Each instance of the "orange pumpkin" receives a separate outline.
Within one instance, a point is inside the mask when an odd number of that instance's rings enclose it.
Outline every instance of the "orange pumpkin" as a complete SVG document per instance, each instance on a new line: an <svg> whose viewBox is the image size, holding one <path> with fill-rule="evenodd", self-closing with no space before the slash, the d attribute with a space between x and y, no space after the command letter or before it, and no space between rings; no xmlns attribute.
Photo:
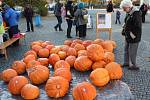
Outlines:
<svg viewBox="0 0 150 100"><path fill-rule="evenodd" d="M109 81L110 79L109 74L107 70L103 68L99 68L95 69L95 70L91 72L90 77L91 82L95 85L98 86L102 86L106 85Z"/></svg>
<svg viewBox="0 0 150 100"><path fill-rule="evenodd" d="M65 68L59 68L54 71L54 76L59 76L63 77L69 81L71 81L72 76L70 70L69 70Z"/></svg>
<svg viewBox="0 0 150 100"><path fill-rule="evenodd" d="M24 57L25 57L29 55L34 55L37 59L37 53L35 52L36 51L31 50L27 51L24 55Z"/></svg>
<svg viewBox="0 0 150 100"><path fill-rule="evenodd" d="M81 50L85 50L85 49L84 45L80 44L76 44L74 47L77 52Z"/></svg>
<svg viewBox="0 0 150 100"><path fill-rule="evenodd" d="M50 50L50 54L57 54L60 50L61 52L61 48L59 47L55 47Z"/></svg>
<svg viewBox="0 0 150 100"><path fill-rule="evenodd" d="M35 99L40 95L40 91L38 87L31 84L26 84L21 90L21 95L24 99L28 100L26 99L31 99L29 100L34 99Z"/></svg>
<svg viewBox="0 0 150 100"><path fill-rule="evenodd" d="M49 57L49 63L53 66L54 66L56 62L60 60L60 57L56 54L51 54Z"/></svg>
<svg viewBox="0 0 150 100"><path fill-rule="evenodd" d="M9 92L15 95L17 95L21 93L21 89L27 84L29 83L28 79L26 77L22 76L16 76L10 80L8 86L8 88Z"/></svg>
<svg viewBox="0 0 150 100"><path fill-rule="evenodd" d="M74 41L73 39L73 43L77 43L82 44L83 41L79 39L75 39Z"/></svg>
<svg viewBox="0 0 150 100"><path fill-rule="evenodd" d="M45 58L49 57L50 53L48 49L44 48L43 48L39 50L38 55L40 57Z"/></svg>
<svg viewBox="0 0 150 100"><path fill-rule="evenodd" d="M70 47L67 52L67 56L77 56L77 51L73 48Z"/></svg>
<svg viewBox="0 0 150 100"><path fill-rule="evenodd" d="M36 60L36 57L33 55L30 55L26 56L23 60L24 63L25 61L25 64L28 64L29 61Z"/></svg>
<svg viewBox="0 0 150 100"><path fill-rule="evenodd" d="M64 60L70 64L70 67L73 67L74 65L74 61L75 63L76 57L74 56L69 56Z"/></svg>
<svg viewBox="0 0 150 100"><path fill-rule="evenodd" d="M72 40L65 40L64 42L64 46L65 45L71 46L72 42Z"/></svg>
<svg viewBox="0 0 150 100"><path fill-rule="evenodd" d="M104 68L105 67L107 63L103 61L96 61L98 62L94 62L92 66L93 71L94 70L98 68Z"/></svg>
<svg viewBox="0 0 150 100"><path fill-rule="evenodd" d="M90 70L92 65L92 61L86 56L81 56L79 57L75 60L74 67L76 70L81 71L86 71Z"/></svg>
<svg viewBox="0 0 150 100"><path fill-rule="evenodd" d="M112 63L107 64L105 68L108 72L110 77L110 79L121 79L123 75L123 72L121 67L120 64L119 64L115 62L110 62Z"/></svg>
<svg viewBox="0 0 150 100"><path fill-rule="evenodd" d="M56 46L53 45L47 45L45 48L49 50L50 51L52 51L50 50Z"/></svg>
<svg viewBox="0 0 150 100"><path fill-rule="evenodd" d="M26 68L26 64L22 61L14 61L12 65L12 69L17 70L15 71L19 74L23 74L24 73Z"/></svg>
<svg viewBox="0 0 150 100"><path fill-rule="evenodd" d="M86 82L81 82L83 83L78 83L73 89L72 93L74 100L94 100L94 99L96 96L96 90L94 86L90 83Z"/></svg>
<svg viewBox="0 0 150 100"><path fill-rule="evenodd" d="M87 54L90 59L94 61L98 61L102 59L103 59L104 55L104 51L102 47L101 46L96 44L91 44L93 45L89 45L87 48Z"/></svg>
<svg viewBox="0 0 150 100"><path fill-rule="evenodd" d="M30 79L33 84L39 84L43 83L48 80L50 74L49 70L46 66L38 65L34 67L33 67L28 70L26 71L28 71L28 75Z"/></svg>
<svg viewBox="0 0 150 100"><path fill-rule="evenodd" d="M38 60L36 61L40 62L40 64L44 66L48 66L49 65L49 61L48 58L38 58Z"/></svg>
<svg viewBox="0 0 150 100"><path fill-rule="evenodd" d="M113 48L116 48L117 46L116 42L112 40L107 40L107 42L110 42L113 46Z"/></svg>
<svg viewBox="0 0 150 100"><path fill-rule="evenodd" d="M107 63L114 62L115 61L115 57L114 53L110 52L105 52L104 57L104 61Z"/></svg>
<svg viewBox="0 0 150 100"><path fill-rule="evenodd" d="M69 87L69 83L68 80L65 79L65 78L58 76L54 77L51 77L47 82L45 88L45 90L48 96L51 97L57 98L65 96L65 95L68 91Z"/></svg>
<svg viewBox="0 0 150 100"><path fill-rule="evenodd" d="M32 51L33 49L37 54L41 48L42 50L42 47L38 45L33 45L32 47Z"/></svg>
<svg viewBox="0 0 150 100"><path fill-rule="evenodd" d="M42 65L41 64L39 61L33 60L31 62L30 60L26 66L26 70L27 69L34 67L38 65Z"/></svg>
<svg viewBox="0 0 150 100"><path fill-rule="evenodd" d="M113 52L113 48L114 50L112 43L109 42L109 41L105 41L101 43L101 45L105 51L109 52Z"/></svg>
<svg viewBox="0 0 150 100"><path fill-rule="evenodd" d="M85 50L81 50L79 51L78 52L78 57L83 56L87 56L87 51Z"/></svg>
<svg viewBox="0 0 150 100"><path fill-rule="evenodd" d="M2 74L2 80L6 82L9 82L13 77L17 76L17 72L13 69L7 69L3 71Z"/></svg>
<svg viewBox="0 0 150 100"><path fill-rule="evenodd" d="M61 51L67 52L67 51L69 48L69 46L67 45L64 45L60 46Z"/></svg>
<svg viewBox="0 0 150 100"><path fill-rule="evenodd" d="M70 66L69 63L63 60L60 60L56 62L54 67L54 71L55 70L59 68L66 68L70 70Z"/></svg>
<svg viewBox="0 0 150 100"><path fill-rule="evenodd" d="M99 39L95 39L93 42L93 44L96 44L101 45L101 43L105 40Z"/></svg>
<svg viewBox="0 0 150 100"><path fill-rule="evenodd" d="M94 42L91 40L86 40L85 42L84 40L82 44L85 46L83 47L86 47L92 44Z"/></svg>
<svg viewBox="0 0 150 100"><path fill-rule="evenodd" d="M40 40L39 41L35 41L31 43L31 47L35 45L37 45L42 46L40 45L44 42Z"/></svg>
<svg viewBox="0 0 150 100"><path fill-rule="evenodd" d="M41 45L44 49L47 45L51 45L53 44L49 41L46 41L41 44Z"/></svg>
<svg viewBox="0 0 150 100"><path fill-rule="evenodd" d="M59 51L58 54L61 60L64 60L65 59L67 55L66 56L66 52L62 51Z"/></svg>

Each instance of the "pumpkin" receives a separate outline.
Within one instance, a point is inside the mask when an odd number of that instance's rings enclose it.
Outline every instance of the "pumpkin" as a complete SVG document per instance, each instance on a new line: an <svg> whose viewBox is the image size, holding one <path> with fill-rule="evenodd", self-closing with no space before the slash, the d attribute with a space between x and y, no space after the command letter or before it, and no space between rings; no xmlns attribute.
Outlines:
<svg viewBox="0 0 150 100"><path fill-rule="evenodd" d="M42 47L38 45L33 45L32 47L32 51L33 49L37 54L41 48L42 50Z"/></svg>
<svg viewBox="0 0 150 100"><path fill-rule="evenodd" d="M78 57L83 56L87 56L87 51L85 50L81 50L79 51L78 52Z"/></svg>
<svg viewBox="0 0 150 100"><path fill-rule="evenodd" d="M49 50L50 51L52 51L50 50L56 46L53 45L47 45L45 48Z"/></svg>
<svg viewBox="0 0 150 100"><path fill-rule="evenodd" d="M36 57L33 55L30 55L26 56L23 60L24 63L25 61L25 64L28 64L29 61L36 60Z"/></svg>
<svg viewBox="0 0 150 100"><path fill-rule="evenodd" d="M30 79L33 84L39 84L43 83L48 80L49 76L50 73L48 68L46 66L38 65L34 67L33 67L28 70L26 71L28 71L28 75Z"/></svg>
<svg viewBox="0 0 150 100"><path fill-rule="evenodd" d="M17 76L17 72L13 69L7 69L3 71L2 74L2 80L6 82L9 82L13 77Z"/></svg>
<svg viewBox="0 0 150 100"><path fill-rule="evenodd" d="M48 66L49 65L49 61L48 58L38 58L38 60L36 61L40 62L40 64L44 66Z"/></svg>
<svg viewBox="0 0 150 100"><path fill-rule="evenodd" d="M60 60L56 62L54 66L54 70L55 70L59 68L66 68L70 70L70 66L69 63L63 60Z"/></svg>
<svg viewBox="0 0 150 100"><path fill-rule="evenodd" d="M31 47L35 45L37 45L42 46L40 45L44 42L40 40L41 41L35 41L31 43Z"/></svg>
<svg viewBox="0 0 150 100"><path fill-rule="evenodd" d="M22 61L14 61L11 68L15 70L17 70L15 71L19 74L23 74L24 73L26 68L26 64Z"/></svg>
<svg viewBox="0 0 150 100"><path fill-rule="evenodd" d="M93 44L96 44L101 45L101 43L105 40L99 39L95 39L93 42Z"/></svg>
<svg viewBox="0 0 150 100"><path fill-rule="evenodd" d="M60 50L61 52L61 48L59 47L55 47L50 50L50 54L57 54Z"/></svg>
<svg viewBox="0 0 150 100"><path fill-rule="evenodd" d="M22 76L16 76L10 80L8 86L8 88L9 92L15 95L17 95L21 93L21 89L27 84L29 83L28 79L26 77Z"/></svg>
<svg viewBox="0 0 150 100"><path fill-rule="evenodd" d="M63 77L69 81L71 81L72 76L70 70L69 70L65 68L59 68L54 71L54 76L59 76Z"/></svg>
<svg viewBox="0 0 150 100"><path fill-rule="evenodd" d="M105 41L101 43L101 45L105 51L109 52L113 52L113 48L114 50L112 43L109 42L109 41Z"/></svg>
<svg viewBox="0 0 150 100"><path fill-rule="evenodd" d="M83 41L79 39L74 39L73 42L74 43L82 44Z"/></svg>
<svg viewBox="0 0 150 100"><path fill-rule="evenodd" d="M116 42L112 40L107 40L107 42L110 42L113 46L113 48L116 48L117 46Z"/></svg>
<svg viewBox="0 0 150 100"><path fill-rule="evenodd" d="M67 55L66 56L66 52L62 51L59 51L58 54L61 60L64 60L65 59Z"/></svg>
<svg viewBox="0 0 150 100"><path fill-rule="evenodd" d="M67 45L64 45L60 46L61 51L67 52L67 51L69 48L69 46Z"/></svg>
<svg viewBox="0 0 150 100"><path fill-rule="evenodd" d="M64 60L70 64L70 67L73 67L74 65L74 61L75 63L76 57L74 56L69 56Z"/></svg>
<svg viewBox="0 0 150 100"><path fill-rule="evenodd" d="M41 45L44 49L47 45L51 45L53 44L49 41L46 41L41 44Z"/></svg>
<svg viewBox="0 0 150 100"><path fill-rule="evenodd" d="M39 50L38 55L40 57L44 58L48 58L50 54L49 50L45 48L43 48Z"/></svg>
<svg viewBox="0 0 150 100"><path fill-rule="evenodd" d="M47 82L45 88L45 90L48 96L51 97L57 98L65 96L65 95L68 91L69 87L69 83L68 80L65 79L65 78L58 76L54 77L51 77Z"/></svg>
<svg viewBox="0 0 150 100"><path fill-rule="evenodd" d="M115 62L112 62L108 64L105 66L105 68L108 72L110 77L110 79L121 79L123 75L123 72L121 67L120 64L119 64Z"/></svg>
<svg viewBox="0 0 150 100"><path fill-rule="evenodd" d="M74 100L94 100L94 99L96 96L96 90L94 86L90 83L86 82L81 82L83 83L78 83L73 89L72 93Z"/></svg>
<svg viewBox="0 0 150 100"><path fill-rule="evenodd" d="M35 60L31 60L31 62L30 60L26 66L26 70L27 69L34 67L38 65L42 65L41 64L40 62Z"/></svg>
<svg viewBox="0 0 150 100"><path fill-rule="evenodd" d="M72 40L65 40L64 42L64 46L65 45L71 46L72 42Z"/></svg>
<svg viewBox="0 0 150 100"><path fill-rule="evenodd" d="M70 47L73 48L74 48L76 44L80 44L78 43L72 43Z"/></svg>
<svg viewBox="0 0 150 100"><path fill-rule="evenodd" d="M73 48L70 47L67 52L67 56L77 56L77 51Z"/></svg>
<svg viewBox="0 0 150 100"><path fill-rule="evenodd" d="M92 44L94 42L91 40L86 40L85 42L84 40L82 44L85 46L83 47L86 47Z"/></svg>
<svg viewBox="0 0 150 100"><path fill-rule="evenodd" d="M98 61L102 59L103 59L104 55L104 51L102 47L100 45L94 44L92 44L88 46L87 49L87 54L90 59L94 61Z"/></svg>
<svg viewBox="0 0 150 100"><path fill-rule="evenodd" d="M77 52L81 50L85 50L85 49L84 45L80 44L76 44L74 47Z"/></svg>
<svg viewBox="0 0 150 100"><path fill-rule="evenodd" d="M60 57L56 54L51 54L49 57L49 63L53 66L54 66L56 62L60 60Z"/></svg>
<svg viewBox="0 0 150 100"><path fill-rule="evenodd" d="M40 95L40 91L38 87L31 84L26 84L21 90L21 95L24 99L28 100L26 99L31 99L29 100L34 99L35 99Z"/></svg>
<svg viewBox="0 0 150 100"><path fill-rule="evenodd" d="M107 63L114 62L115 61L115 57L114 53L110 52L105 52L104 57L104 61Z"/></svg>
<svg viewBox="0 0 150 100"><path fill-rule="evenodd" d="M31 50L27 51L24 55L24 57L25 57L29 55L34 55L37 59L37 53L35 52L36 51Z"/></svg>
<svg viewBox="0 0 150 100"><path fill-rule="evenodd" d="M107 70L103 68L99 68L95 69L95 70L91 72L90 77L91 82L95 85L98 86L102 86L106 85L109 81L110 79L109 74Z"/></svg>
<svg viewBox="0 0 150 100"><path fill-rule="evenodd" d="M81 71L86 71L90 70L92 65L92 61L86 56L81 56L79 57L75 60L74 67L76 70Z"/></svg>
<svg viewBox="0 0 150 100"><path fill-rule="evenodd" d="M107 63L104 61L96 61L98 62L94 62L92 66L93 71L94 70L98 68L104 68L105 67Z"/></svg>

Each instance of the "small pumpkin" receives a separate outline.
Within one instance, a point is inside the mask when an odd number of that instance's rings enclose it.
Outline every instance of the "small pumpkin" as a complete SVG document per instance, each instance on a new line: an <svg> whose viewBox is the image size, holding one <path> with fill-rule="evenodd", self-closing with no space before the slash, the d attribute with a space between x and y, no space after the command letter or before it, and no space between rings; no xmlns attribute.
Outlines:
<svg viewBox="0 0 150 100"><path fill-rule="evenodd" d="M24 99L28 100L26 99L30 100L28 99L32 100L30 99L35 99L40 95L40 91L38 87L31 84L26 84L21 90L21 95Z"/></svg>
<svg viewBox="0 0 150 100"><path fill-rule="evenodd" d="M45 48L49 50L50 51L52 51L50 50L56 46L53 45L47 45Z"/></svg>
<svg viewBox="0 0 150 100"><path fill-rule="evenodd" d="M33 45L32 47L32 51L33 49L37 54L41 48L42 50L42 47L38 45Z"/></svg>
<svg viewBox="0 0 150 100"><path fill-rule="evenodd" d="M72 40L65 40L64 42L64 46L65 45L71 46L72 42Z"/></svg>
<svg viewBox="0 0 150 100"><path fill-rule="evenodd" d="M50 54L57 54L60 50L61 52L61 48L60 47L56 47L56 46L50 50Z"/></svg>
<svg viewBox="0 0 150 100"><path fill-rule="evenodd" d="M62 51L59 51L58 54L61 60L64 60L65 59L67 55L66 56L66 52Z"/></svg>
<svg viewBox="0 0 150 100"><path fill-rule="evenodd" d="M114 53L110 52L105 52L104 55L104 61L107 63L114 62L115 61L115 57Z"/></svg>
<svg viewBox="0 0 150 100"><path fill-rule="evenodd" d="M26 67L26 64L22 61L14 61L11 68L15 70L17 70L15 71L19 74L23 74L26 70L25 71Z"/></svg>
<svg viewBox="0 0 150 100"><path fill-rule="evenodd" d="M39 57L44 58L48 58L50 54L49 50L45 48L43 48L39 50L38 55Z"/></svg>
<svg viewBox="0 0 150 100"><path fill-rule="evenodd" d="M86 47L92 44L94 42L91 40L86 40L85 42L84 40L82 44L85 46L83 47Z"/></svg>
<svg viewBox="0 0 150 100"><path fill-rule="evenodd" d="M78 57L83 56L87 56L87 51L85 50L81 50L79 51L78 52Z"/></svg>
<svg viewBox="0 0 150 100"><path fill-rule="evenodd" d="M54 77L51 77L47 82L45 88L45 90L48 96L51 97L57 98L65 96L65 95L68 91L69 87L69 83L68 80L62 77L58 76Z"/></svg>
<svg viewBox="0 0 150 100"><path fill-rule="evenodd" d="M47 45L51 45L53 44L49 41L46 41L41 44L41 45L44 49Z"/></svg>
<svg viewBox="0 0 150 100"><path fill-rule="evenodd" d="M14 77L18 75L16 71L13 69L7 69L3 71L2 74L2 79L4 82L8 82Z"/></svg>
<svg viewBox="0 0 150 100"><path fill-rule="evenodd" d="M31 50L27 51L24 55L25 58L27 55L34 55L37 59L37 53L35 51Z"/></svg>
<svg viewBox="0 0 150 100"><path fill-rule="evenodd" d="M74 56L69 56L64 60L70 64L70 67L73 67L74 65L74 61L75 63L76 57Z"/></svg>
<svg viewBox="0 0 150 100"><path fill-rule="evenodd" d="M102 86L106 85L109 81L110 79L109 74L107 70L103 68L99 68L95 69L95 70L91 72L90 77L91 82L95 85L98 86Z"/></svg>
<svg viewBox="0 0 150 100"><path fill-rule="evenodd" d="M36 60L36 57L33 55L30 55L26 56L23 60L23 61L25 64L29 64L27 63L33 60Z"/></svg>
<svg viewBox="0 0 150 100"><path fill-rule="evenodd" d="M113 45L113 44L108 41L105 41L101 43L101 45L105 51L109 52L113 52L113 48L114 50Z"/></svg>
<svg viewBox="0 0 150 100"><path fill-rule="evenodd" d="M16 76L10 80L8 86L8 88L9 92L15 95L17 95L21 93L21 89L27 84L29 83L28 79L26 77L22 76Z"/></svg>
<svg viewBox="0 0 150 100"><path fill-rule="evenodd" d="M81 82L83 83L78 83L73 89L72 93L74 100L94 100L94 99L96 96L96 90L94 86L90 83L86 82Z"/></svg>
<svg viewBox="0 0 150 100"><path fill-rule="evenodd" d="M73 48L70 47L67 52L67 56L77 56L77 51Z"/></svg>
<svg viewBox="0 0 150 100"><path fill-rule="evenodd" d="M61 45L60 47L61 51L68 52L66 51L70 48L69 47L68 45Z"/></svg>
<svg viewBox="0 0 150 100"><path fill-rule="evenodd" d="M69 63L63 60L60 60L56 62L54 66L54 70L55 70L59 68L66 68L70 70L70 66Z"/></svg>
<svg viewBox="0 0 150 100"><path fill-rule="evenodd" d="M101 43L105 40L101 39L95 39L93 42L93 44L96 44L101 45Z"/></svg>
<svg viewBox="0 0 150 100"><path fill-rule="evenodd" d="M93 71L94 70L98 68L104 68L105 67L107 63L104 61L96 61L98 62L94 62L92 66Z"/></svg>
<svg viewBox="0 0 150 100"><path fill-rule="evenodd" d="M49 70L46 66L38 65L34 67L33 67L28 70L27 69L29 78L33 84L39 84L43 83L48 80L50 74Z"/></svg>
<svg viewBox="0 0 150 100"><path fill-rule="evenodd" d="M81 50L85 50L85 49L84 45L80 44L76 44L74 47L77 52Z"/></svg>
<svg viewBox="0 0 150 100"><path fill-rule="evenodd" d="M60 60L60 57L56 54L51 54L49 57L49 63L53 66L54 66L56 62Z"/></svg>
<svg viewBox="0 0 150 100"><path fill-rule="evenodd" d="M40 62L40 64L44 66L48 66L49 64L49 59L47 58L38 58L38 60L36 61Z"/></svg>
<svg viewBox="0 0 150 100"><path fill-rule="evenodd" d="M31 43L31 47L35 45L37 45L42 46L40 45L44 42L40 40L39 41L35 41Z"/></svg>
<svg viewBox="0 0 150 100"><path fill-rule="evenodd" d="M121 67L120 64L119 64L115 62L112 62L108 64L105 66L105 68L108 72L110 77L110 79L121 79L123 75L123 72Z"/></svg>
<svg viewBox="0 0 150 100"><path fill-rule="evenodd" d="M75 39L74 38L73 43L77 43L82 44L83 41L80 39Z"/></svg>
<svg viewBox="0 0 150 100"><path fill-rule="evenodd" d="M30 60L26 66L26 70L27 69L34 67L38 65L42 65L41 64L40 62L35 60L31 60L31 62Z"/></svg>

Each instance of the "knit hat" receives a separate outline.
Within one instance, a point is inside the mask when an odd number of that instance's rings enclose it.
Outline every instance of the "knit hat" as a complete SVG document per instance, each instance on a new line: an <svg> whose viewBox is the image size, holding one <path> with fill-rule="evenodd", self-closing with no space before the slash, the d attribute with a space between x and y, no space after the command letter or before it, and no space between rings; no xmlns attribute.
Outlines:
<svg viewBox="0 0 150 100"><path fill-rule="evenodd" d="M127 7L132 7L133 5L131 0L123 0L122 2L121 0L120 8Z"/></svg>

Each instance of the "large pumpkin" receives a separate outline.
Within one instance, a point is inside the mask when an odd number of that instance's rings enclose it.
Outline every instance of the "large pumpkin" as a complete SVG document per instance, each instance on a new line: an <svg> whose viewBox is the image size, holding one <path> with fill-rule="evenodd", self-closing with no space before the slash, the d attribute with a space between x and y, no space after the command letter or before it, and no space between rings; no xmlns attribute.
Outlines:
<svg viewBox="0 0 150 100"><path fill-rule="evenodd" d="M110 52L105 52L104 57L104 61L107 63L114 62L115 61L115 57L114 53Z"/></svg>
<svg viewBox="0 0 150 100"><path fill-rule="evenodd" d="M74 67L76 70L81 71L86 71L90 70L92 65L92 61L86 56L81 56L79 57L75 60Z"/></svg>
<svg viewBox="0 0 150 100"><path fill-rule="evenodd" d="M122 68L121 68L120 64L119 64L115 62L110 62L112 63L107 64L105 68L108 72L110 77L110 79L121 79L123 74Z"/></svg>
<svg viewBox="0 0 150 100"><path fill-rule="evenodd" d="M63 77L69 81L71 81L72 77L70 70L69 70L65 68L59 68L54 71L54 76L59 76Z"/></svg>
<svg viewBox="0 0 150 100"><path fill-rule="evenodd" d="M51 54L49 57L49 63L53 66L54 66L56 62L60 60L60 57L56 54Z"/></svg>
<svg viewBox="0 0 150 100"><path fill-rule="evenodd" d="M35 52L36 51L31 50L27 51L24 55L24 57L25 57L29 55L34 55L37 59L37 53Z"/></svg>
<svg viewBox="0 0 150 100"><path fill-rule="evenodd" d="M45 48L43 48L39 50L38 55L39 57L44 58L48 58L50 54L49 50Z"/></svg>
<svg viewBox="0 0 150 100"><path fill-rule="evenodd" d="M65 45L71 46L72 42L72 40L65 40L64 42L64 46Z"/></svg>
<svg viewBox="0 0 150 100"><path fill-rule="evenodd" d="M49 70L46 66L38 65L34 67L29 69L28 71L28 75L30 79L33 84L39 84L43 83L48 80L50 74Z"/></svg>
<svg viewBox="0 0 150 100"><path fill-rule="evenodd" d="M58 69L59 68L68 68L66 69L70 70L70 66L69 63L63 60L60 60L56 62L54 66L54 70Z"/></svg>
<svg viewBox="0 0 150 100"><path fill-rule="evenodd" d="M82 44L85 46L83 47L86 47L92 44L94 42L91 40L86 40L85 42L84 40Z"/></svg>
<svg viewBox="0 0 150 100"><path fill-rule="evenodd" d="M14 61L12 65L12 69L17 70L15 71L19 74L23 74L24 73L26 68L26 64L22 61Z"/></svg>
<svg viewBox="0 0 150 100"><path fill-rule="evenodd" d="M83 56L87 56L87 51L85 50L81 50L79 51L78 52L78 57Z"/></svg>
<svg viewBox="0 0 150 100"><path fill-rule="evenodd" d="M65 51L59 51L58 54L61 60L64 60L66 57L67 56Z"/></svg>
<svg viewBox="0 0 150 100"><path fill-rule="evenodd" d="M112 43L108 41L105 41L101 43L101 45L105 51L109 52L113 52L113 48L114 50L113 45Z"/></svg>
<svg viewBox="0 0 150 100"><path fill-rule="evenodd" d="M77 56L77 51L73 48L70 47L67 52L67 56Z"/></svg>
<svg viewBox="0 0 150 100"><path fill-rule="evenodd" d="M31 62L30 60L26 66L26 70L27 69L34 67L38 65L42 65L41 64L40 62L35 60L31 60Z"/></svg>
<svg viewBox="0 0 150 100"><path fill-rule="evenodd" d="M76 44L74 47L77 52L81 50L85 50L85 49L84 45L80 44Z"/></svg>
<svg viewBox="0 0 150 100"><path fill-rule="evenodd" d="M21 93L21 89L27 84L29 83L28 79L26 77L22 76L17 76L13 78L9 81L8 88L8 89L10 92L11 93L15 95L20 94Z"/></svg>
<svg viewBox="0 0 150 100"><path fill-rule="evenodd" d="M76 57L74 56L69 56L64 60L70 64L70 67L73 67L74 65L74 61L75 63Z"/></svg>
<svg viewBox="0 0 150 100"><path fill-rule="evenodd" d="M49 65L49 61L48 58L38 58L38 60L36 61L40 62L40 64L44 66L48 66Z"/></svg>
<svg viewBox="0 0 150 100"><path fill-rule="evenodd" d="M48 96L51 97L57 98L65 96L65 95L68 91L69 87L69 83L68 80L65 79L65 78L58 76L54 77L51 77L47 82L45 88L45 90Z"/></svg>
<svg viewBox="0 0 150 100"><path fill-rule="evenodd" d="M32 51L33 49L37 54L41 48L42 50L42 47L38 45L33 45L32 47Z"/></svg>
<svg viewBox="0 0 150 100"><path fill-rule="evenodd" d="M9 82L13 77L17 76L17 72L13 69L7 69L3 71L2 74L2 80L6 82Z"/></svg>
<svg viewBox="0 0 150 100"><path fill-rule="evenodd" d="M96 61L98 62L94 62L92 66L93 71L94 70L98 68L104 68L105 67L107 63L104 61Z"/></svg>
<svg viewBox="0 0 150 100"><path fill-rule="evenodd" d="M107 70L103 68L99 68L95 69L95 70L91 72L90 77L91 82L95 85L98 86L102 86L106 85L109 81L110 79L109 74Z"/></svg>
<svg viewBox="0 0 150 100"><path fill-rule="evenodd" d="M24 99L28 100L26 99L31 99L29 100L34 99L35 99L40 95L40 91L38 87L31 84L26 84L21 90L21 95Z"/></svg>
<svg viewBox="0 0 150 100"><path fill-rule="evenodd" d="M98 61L102 59L103 59L104 55L104 51L102 47L100 45L94 44L92 44L88 46L87 49L87 54L90 59L94 61Z"/></svg>
<svg viewBox="0 0 150 100"><path fill-rule="evenodd" d="M26 56L23 60L24 63L25 61L25 64L29 64L27 63L33 60L36 60L36 57L35 56L31 54L31 55Z"/></svg>
<svg viewBox="0 0 150 100"><path fill-rule="evenodd" d="M73 89L72 93L74 100L94 100L94 99L96 96L96 91L95 87L91 84L87 82L81 82L83 83L78 83Z"/></svg>

